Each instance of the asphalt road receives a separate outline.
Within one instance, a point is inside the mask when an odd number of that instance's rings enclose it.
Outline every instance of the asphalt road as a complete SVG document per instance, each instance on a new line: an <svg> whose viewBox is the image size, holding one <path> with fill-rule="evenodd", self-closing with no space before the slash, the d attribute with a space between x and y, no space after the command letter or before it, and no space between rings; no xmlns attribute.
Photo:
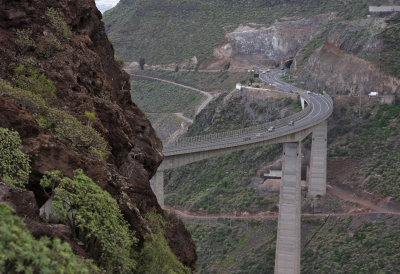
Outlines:
<svg viewBox="0 0 400 274"><path fill-rule="evenodd" d="M329 95L325 95L314 93L307 93L307 91L296 87L290 84L283 82L279 78L283 71L270 71L272 72L260 74L261 80L273 84L276 88L285 92L297 92L298 89L300 95L305 99L312 109L309 114L303 118L297 121L291 126L287 124L275 128L274 132L268 132L268 131L252 133L251 135L243 136L235 136L221 140L210 140L207 142L189 143L179 146L168 146L164 148L163 152L165 156L177 154L185 154L185 150L189 153L194 151L192 149L204 151L216 149L217 147L224 146L237 146L249 143L254 143L258 141L263 141L279 137L314 126L315 124L328 118L333 110L333 105ZM277 119L276 123L280 121Z"/></svg>

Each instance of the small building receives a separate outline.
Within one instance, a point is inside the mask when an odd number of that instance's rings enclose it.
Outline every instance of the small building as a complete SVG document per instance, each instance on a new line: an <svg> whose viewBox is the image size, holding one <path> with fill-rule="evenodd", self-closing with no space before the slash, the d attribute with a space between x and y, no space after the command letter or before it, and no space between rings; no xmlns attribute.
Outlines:
<svg viewBox="0 0 400 274"><path fill-rule="evenodd" d="M242 91L243 87L240 83L237 83L236 85L236 89L240 91Z"/></svg>

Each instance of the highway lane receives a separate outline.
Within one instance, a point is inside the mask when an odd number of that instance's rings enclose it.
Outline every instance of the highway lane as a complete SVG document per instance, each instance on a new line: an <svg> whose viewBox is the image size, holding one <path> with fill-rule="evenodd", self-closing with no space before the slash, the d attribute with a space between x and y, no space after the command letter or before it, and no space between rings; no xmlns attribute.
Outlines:
<svg viewBox="0 0 400 274"><path fill-rule="evenodd" d="M300 91L300 95L304 98L309 105L311 109L310 113L303 118L295 122L293 126L291 126L286 123L281 126L277 126L275 130L272 132L265 131L252 133L250 135L234 136L226 139L208 140L205 142L194 142L175 146L166 147L163 152L167 156L177 154L185 154L185 151L202 150L212 150L222 146L236 146L263 141L296 132L314 126L325 119L329 117L333 109L332 101L328 95L325 95L313 93L307 94L307 91L284 82L279 79L280 72L273 71L269 73L261 74L260 77L263 81L269 82L273 84L279 89L286 92L295 92ZM281 119L271 123L274 124L278 124Z"/></svg>

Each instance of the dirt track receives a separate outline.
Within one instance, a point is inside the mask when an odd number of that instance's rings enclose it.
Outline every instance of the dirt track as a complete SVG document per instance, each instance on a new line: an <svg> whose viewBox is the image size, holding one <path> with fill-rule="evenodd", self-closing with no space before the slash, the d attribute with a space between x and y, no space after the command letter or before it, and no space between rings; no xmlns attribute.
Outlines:
<svg viewBox="0 0 400 274"><path fill-rule="evenodd" d="M330 216L357 216L371 214L383 214L396 215L400 216L400 211L394 211L388 208L378 206L367 200L357 197L353 197L353 195L347 191L343 190L336 186L330 186L328 189L328 193L332 194L342 200L347 201L358 204L366 209L366 211L359 212L329 213L302 213L301 216L316 216L321 217L329 215ZM182 211L168 207L164 207L169 211L173 212L179 216L186 218L209 219L227 218L230 219L258 219L277 218L279 214L275 213L261 213L249 215L230 215L224 214L206 215L198 214L191 212L186 211Z"/></svg>

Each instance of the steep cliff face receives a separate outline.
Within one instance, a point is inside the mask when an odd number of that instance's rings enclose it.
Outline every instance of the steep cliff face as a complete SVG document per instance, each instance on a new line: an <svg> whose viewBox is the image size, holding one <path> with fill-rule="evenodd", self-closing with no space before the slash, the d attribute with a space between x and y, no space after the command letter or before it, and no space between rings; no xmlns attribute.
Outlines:
<svg viewBox="0 0 400 274"><path fill-rule="evenodd" d="M308 89L319 90L324 89L330 92L345 92L346 90L356 95L360 93L366 94L372 91L378 91L384 94L391 94L400 92L400 79L384 73L375 65L354 55L348 54L340 50L338 46L326 42L324 46L316 51L309 59L299 72L299 78L305 82Z"/></svg>
<svg viewBox="0 0 400 274"><path fill-rule="evenodd" d="M303 18L288 18L279 22L274 23L272 26L267 28L263 27L241 27L231 33L227 33L228 44L223 46L221 50L227 52L226 56L231 56L233 61L244 62L250 65L263 65L270 66L284 62L294 57L299 50L306 45L319 30L330 20L335 17L334 13L330 13L312 17L307 19Z"/></svg>
<svg viewBox="0 0 400 274"><path fill-rule="evenodd" d="M300 81L304 81L307 88L319 90L324 89L331 92L345 92L346 90L354 94L360 93L364 94L374 91L378 91L384 94L400 93L400 79L395 75L399 75L395 68L399 65L393 65L389 63L397 64L396 57L396 43L392 43L391 33L392 29L388 21L393 20L393 15L386 15L386 17L370 17L355 21L348 22L343 21L332 24L331 28L327 29L301 51L296 56L291 69L299 78ZM322 46L317 46L319 42ZM316 45L315 49L311 48Z"/></svg>
<svg viewBox="0 0 400 274"><path fill-rule="evenodd" d="M165 235L178 258L187 265L193 267L196 259L194 243L181 222L165 214L159 206L149 184L149 180L154 174L162 159L162 144L142 111L131 101L129 89L129 76L121 70L114 58L114 50L105 33L100 13L97 9L93 0L77 1L66 0L58 1L44 0L22 1L0 0L0 77L12 82L15 75L14 69L20 65L32 67L53 81L56 88L55 97L48 100L51 106L72 114L83 123L87 123L86 111L94 113L97 117L92 125L108 143L109 151L105 161L100 161L85 148L75 147L52 136L51 132L38 125L37 119L7 98L0 98L0 127L10 128L18 131L23 141L24 152L30 155L32 171L28 187L35 195L36 206L40 207L48 199L39 186L39 180L46 171L58 169L70 177L74 169L80 168L99 185L110 193L118 202L124 216L134 230L140 241L139 248L143 243L148 228L142 216L154 207L169 223L166 227ZM17 208L21 205L16 198L12 205ZM43 230L40 234L54 235ZM38 220L38 212L32 219ZM61 23L66 21L66 27Z"/></svg>

